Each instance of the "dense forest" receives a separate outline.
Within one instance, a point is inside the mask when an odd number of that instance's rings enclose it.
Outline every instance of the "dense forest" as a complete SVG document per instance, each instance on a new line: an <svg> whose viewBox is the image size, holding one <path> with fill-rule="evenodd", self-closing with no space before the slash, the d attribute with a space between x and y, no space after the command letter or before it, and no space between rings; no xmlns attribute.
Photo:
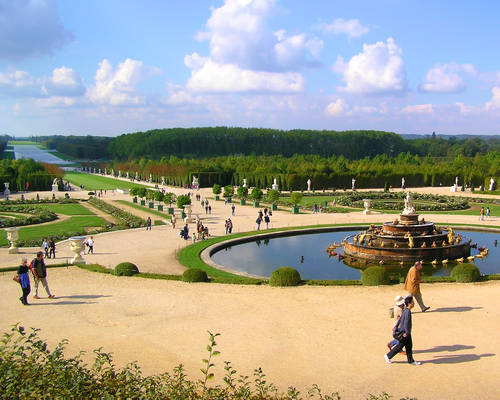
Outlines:
<svg viewBox="0 0 500 400"><path fill-rule="evenodd" d="M110 157L107 148L112 138L108 137L92 136L72 136L74 135L67 136L58 135L54 136L31 137L31 140L39 142L47 148L49 149L53 149L77 159L107 159Z"/></svg>
<svg viewBox="0 0 500 400"><path fill-rule="evenodd" d="M249 185L264 188L270 187L275 178L281 190L302 190L307 188L306 181L311 178L313 188L317 190L334 188L338 189L351 188L351 178L356 179L356 188L393 186L398 188L404 175L407 186L450 186L455 183L455 177L459 177L460 185L466 184L487 187L490 177L498 178L500 174L500 152L491 151L485 155L478 154L474 157L457 156L451 159L437 159L429 156L421 157L402 152L395 157L381 155L354 160L350 160L343 156L333 156L326 158L315 155L295 155L291 157L275 156L231 156L208 158L180 158L173 156L155 160L144 158L123 162L102 163L94 166L112 171L116 176L120 170L123 177L128 171L130 177L137 174L143 179L147 179L151 176L153 182L161 182L162 176L166 183L179 186L191 183L193 175L197 177L202 187L208 187L216 183L223 185L241 185L244 178Z"/></svg>

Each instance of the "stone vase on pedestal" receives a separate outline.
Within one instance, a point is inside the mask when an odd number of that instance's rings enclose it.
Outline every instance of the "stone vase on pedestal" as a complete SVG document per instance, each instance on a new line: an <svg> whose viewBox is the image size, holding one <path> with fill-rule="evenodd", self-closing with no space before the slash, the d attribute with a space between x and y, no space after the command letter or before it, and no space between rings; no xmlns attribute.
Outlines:
<svg viewBox="0 0 500 400"><path fill-rule="evenodd" d="M10 243L10 248L9 246L8 253L11 254L17 254L19 250L15 244L15 243L18 238L18 227L8 227L10 228L5 228L5 230L7 234L7 238Z"/></svg>
<svg viewBox="0 0 500 400"><path fill-rule="evenodd" d="M70 248L71 250L75 255L71 262L71 264L84 264L87 262L82 258L81 253L84 249L84 244L83 242L85 238L84 236L75 236L77 237L72 237L68 240L70 240Z"/></svg>
<svg viewBox="0 0 500 400"><path fill-rule="evenodd" d="M365 209L363 212L364 215L371 214L371 209L370 211L371 204L371 200L369 199L365 199L363 200Z"/></svg>
<svg viewBox="0 0 500 400"><path fill-rule="evenodd" d="M193 222L191 213L192 215L191 205L189 204L187 204L182 207L184 207L185 215L184 222L187 223L191 223Z"/></svg>

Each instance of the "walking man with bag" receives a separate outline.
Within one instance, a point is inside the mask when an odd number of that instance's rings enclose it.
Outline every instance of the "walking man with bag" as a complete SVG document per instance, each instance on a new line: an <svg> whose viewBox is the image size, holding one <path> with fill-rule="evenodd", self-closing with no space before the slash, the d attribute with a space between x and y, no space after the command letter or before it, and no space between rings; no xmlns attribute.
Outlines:
<svg viewBox="0 0 500 400"><path fill-rule="evenodd" d="M422 270L422 265L418 260L414 265L414 266L410 268L406 277L404 288L411 295L415 298L420 307L422 312L426 312L430 307L424 304L420 290L420 283L423 282L420 273L421 268Z"/></svg>
<svg viewBox="0 0 500 400"><path fill-rule="evenodd" d="M30 266L32 272L34 276L35 284L35 293L34 298L39 299L38 293L39 283L41 282L44 288L47 293L49 298L55 298L55 296L51 294L48 286L47 279L47 273L45 264L43 258L43 252L39 251L36 258L32 262Z"/></svg>

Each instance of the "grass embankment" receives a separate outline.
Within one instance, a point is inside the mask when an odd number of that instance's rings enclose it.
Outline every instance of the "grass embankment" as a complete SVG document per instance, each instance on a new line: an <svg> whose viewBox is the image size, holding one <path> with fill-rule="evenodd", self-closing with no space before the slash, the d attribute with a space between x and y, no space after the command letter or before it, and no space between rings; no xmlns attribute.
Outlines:
<svg viewBox="0 0 500 400"><path fill-rule="evenodd" d="M129 189L133 187L139 187L150 186L124 180L116 179L104 176L75 172L68 172L64 175L63 179L68 181L75 185L80 187L82 184L86 190L106 190L125 189Z"/></svg>
<svg viewBox="0 0 500 400"><path fill-rule="evenodd" d="M70 215L70 216L77 215L96 215L86 208L79 204L52 204L48 203L46 204L34 204L35 207L43 208L53 212L57 214Z"/></svg>
<svg viewBox="0 0 500 400"><path fill-rule="evenodd" d="M124 200L115 200L113 201L136 209L149 213L153 215L162 217L162 218L170 220L171 216L167 213L155 210L148 207L137 204Z"/></svg>
<svg viewBox="0 0 500 400"><path fill-rule="evenodd" d="M37 142L26 140L9 140L8 143L8 145L35 145L41 147L41 144Z"/></svg>

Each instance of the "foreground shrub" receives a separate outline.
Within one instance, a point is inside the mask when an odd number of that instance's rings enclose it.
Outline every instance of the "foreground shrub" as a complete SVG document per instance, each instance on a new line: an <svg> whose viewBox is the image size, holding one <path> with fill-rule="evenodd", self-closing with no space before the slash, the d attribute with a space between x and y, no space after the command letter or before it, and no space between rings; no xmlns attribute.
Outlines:
<svg viewBox="0 0 500 400"><path fill-rule="evenodd" d="M382 267L378 266L374 266L366 269L362 272L361 281L363 285L368 286L372 286L385 285L390 283L389 275L386 269Z"/></svg>
<svg viewBox="0 0 500 400"><path fill-rule="evenodd" d="M183 272L182 279L185 282L208 282L209 280L207 275L206 272L200 269L194 268L190 268Z"/></svg>
<svg viewBox="0 0 500 400"><path fill-rule="evenodd" d="M274 271L271 276L269 282L270 286L276 286L280 287L287 286L296 286L301 283L301 279L300 275L298 271L290 267L281 267Z"/></svg>
<svg viewBox="0 0 500 400"><path fill-rule="evenodd" d="M228 399L247 400L298 400L303 399L340 400L339 393L324 394L318 386L314 385L303 394L293 387L289 387L286 393L279 393L277 387L269 381L261 368L253 369L253 380L244 374L238 374L229 361L225 361L225 374L222 385L209 386L208 381L214 379L215 358L221 353L216 350L218 333L214 334L209 332L208 354L202 359L201 379L190 380L182 364L176 367L172 371L152 376L143 376L141 369L136 363L131 363L120 369L116 368L111 354L102 352L101 349L94 350L95 358L89 367L82 359L83 351L71 358L66 358L64 353L68 340L61 341L53 350L49 349L47 342L39 338L38 329L32 328L31 332L26 332L22 326L14 325L10 332L3 333L3 338L0 342L0 399L70 399L147 399L151 400L170 399L187 399L224 400ZM386 400L392 397L383 392L380 396L368 395L365 399L374 400Z"/></svg>
<svg viewBox="0 0 500 400"><path fill-rule="evenodd" d="M114 275L119 276L131 276L135 274L139 273L138 267L134 264L129 262L124 262L117 265L114 270Z"/></svg>
<svg viewBox="0 0 500 400"><path fill-rule="evenodd" d="M478 268L473 264L465 263L467 264L459 264L452 269L450 276L457 282L474 282L478 280L480 276L480 272Z"/></svg>

